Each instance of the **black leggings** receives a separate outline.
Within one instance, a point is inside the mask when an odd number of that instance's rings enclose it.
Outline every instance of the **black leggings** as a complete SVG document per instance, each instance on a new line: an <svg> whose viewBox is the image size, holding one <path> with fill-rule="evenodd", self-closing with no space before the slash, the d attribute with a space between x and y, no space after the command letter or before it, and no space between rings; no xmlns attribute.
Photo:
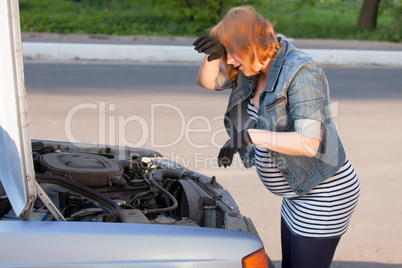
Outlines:
<svg viewBox="0 0 402 268"><path fill-rule="evenodd" d="M329 268L331 264L336 248L341 237L326 239L308 238L302 237L292 234L281 217L281 233L282 255L282 268Z"/></svg>

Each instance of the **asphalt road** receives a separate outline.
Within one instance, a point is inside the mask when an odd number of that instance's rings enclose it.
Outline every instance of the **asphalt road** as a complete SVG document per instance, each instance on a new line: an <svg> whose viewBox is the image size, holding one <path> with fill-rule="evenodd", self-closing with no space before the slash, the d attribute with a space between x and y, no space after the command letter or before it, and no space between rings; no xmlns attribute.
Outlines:
<svg viewBox="0 0 402 268"><path fill-rule="evenodd" d="M262 185L254 169L246 170L236 160L229 169L219 169L216 164L216 156L220 147L227 139L220 119L226 108L228 91L216 92L199 88L195 83L198 68L197 64L153 64L90 62L45 62L25 61L25 76L27 93L30 136L35 139L72 140L124 145L138 143L144 138L143 147L157 150L170 159L208 176L216 176L219 183L232 194L243 214L252 219L263 241L267 252L276 265L280 263L280 232L279 228L281 199L269 193ZM338 247L331 267L372 268L376 267L387 268L402 267L402 232L398 229L402 220L402 210L400 196L402 167L399 154L402 150L402 68L324 66L331 89L331 97L337 106L335 121L349 159L354 166L361 182L361 196L348 231L342 238ZM197 128L203 130L194 133Z"/></svg>
<svg viewBox="0 0 402 268"><path fill-rule="evenodd" d="M185 94L199 94L202 89L195 84L198 68L197 64L147 64L125 63L106 63L70 62L66 63L54 62L43 62L25 61L26 92L37 92L53 94L89 95L98 93L109 94L115 94L116 91L145 92L151 93L166 92ZM402 99L402 68L374 67L355 67L323 66L324 70L327 76L330 86L332 99Z"/></svg>

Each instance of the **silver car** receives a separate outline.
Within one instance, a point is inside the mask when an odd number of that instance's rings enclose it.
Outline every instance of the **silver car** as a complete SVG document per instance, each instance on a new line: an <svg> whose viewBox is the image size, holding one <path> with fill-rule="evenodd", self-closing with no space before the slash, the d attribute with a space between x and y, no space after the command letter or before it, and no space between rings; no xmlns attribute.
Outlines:
<svg viewBox="0 0 402 268"><path fill-rule="evenodd" d="M215 179L187 169L151 150L104 145L76 144L65 142L30 140L27 128L27 115L23 69L23 61L17 0L0 1L0 93L0 235L0 267L36 266L57 267L208 267L268 267L268 259L261 241L250 219L241 215L238 207L232 197Z"/></svg>

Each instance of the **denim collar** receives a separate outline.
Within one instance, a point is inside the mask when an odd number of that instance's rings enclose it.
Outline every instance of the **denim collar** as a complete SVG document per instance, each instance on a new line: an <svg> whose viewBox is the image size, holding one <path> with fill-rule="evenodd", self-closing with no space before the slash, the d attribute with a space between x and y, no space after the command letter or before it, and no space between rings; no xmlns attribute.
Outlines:
<svg viewBox="0 0 402 268"><path fill-rule="evenodd" d="M272 92L274 90L274 86L278 78L284 62L286 54L288 53L289 43L286 41L279 38L278 39L282 45L277 54L271 67L267 83L265 90L266 91Z"/></svg>

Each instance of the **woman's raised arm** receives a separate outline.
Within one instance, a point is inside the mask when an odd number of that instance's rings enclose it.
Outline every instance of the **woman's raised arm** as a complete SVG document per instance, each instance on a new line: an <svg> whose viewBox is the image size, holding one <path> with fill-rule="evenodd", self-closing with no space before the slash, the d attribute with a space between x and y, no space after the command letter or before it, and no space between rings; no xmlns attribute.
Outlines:
<svg viewBox="0 0 402 268"><path fill-rule="evenodd" d="M220 66L220 60L215 60L211 61L211 62L207 60L208 56L206 54L201 65L200 66L196 82L197 82L198 85L207 89L214 90L216 89L215 81L219 73L220 69L219 64Z"/></svg>

